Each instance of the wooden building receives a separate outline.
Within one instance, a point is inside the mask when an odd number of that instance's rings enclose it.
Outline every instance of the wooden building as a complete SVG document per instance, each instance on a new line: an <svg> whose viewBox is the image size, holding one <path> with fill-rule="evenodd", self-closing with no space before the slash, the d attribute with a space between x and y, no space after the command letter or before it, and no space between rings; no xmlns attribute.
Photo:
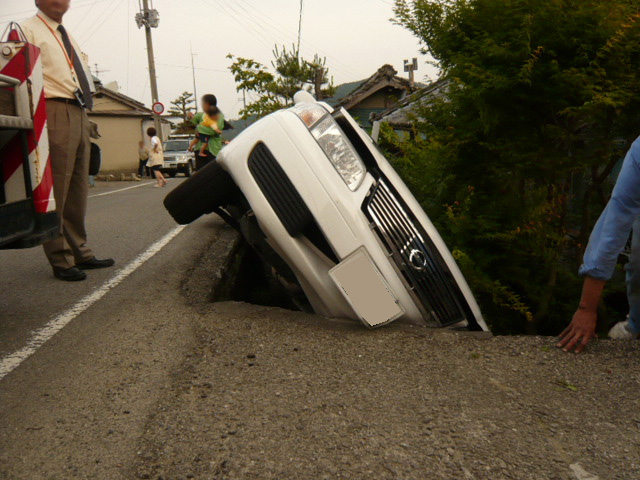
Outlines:
<svg viewBox="0 0 640 480"><path fill-rule="evenodd" d="M337 90L341 95L325 100L336 108L343 107L365 128L370 130L372 125L372 116L388 110L396 105L414 90L408 79L399 76L393 66L387 64L381 67L376 73L366 80L345 85L345 87L353 87L347 94L341 86Z"/></svg>
<svg viewBox="0 0 640 480"><path fill-rule="evenodd" d="M143 104L123 94L98 85L94 97L94 106L92 111L88 113L89 119L96 124L101 138L94 140L100 147L102 151L102 164L101 173L132 173L138 170L138 142L142 140L148 145L149 141L146 131L148 127L154 126L152 111ZM163 120L163 128L162 137L167 138L171 125L168 121Z"/></svg>

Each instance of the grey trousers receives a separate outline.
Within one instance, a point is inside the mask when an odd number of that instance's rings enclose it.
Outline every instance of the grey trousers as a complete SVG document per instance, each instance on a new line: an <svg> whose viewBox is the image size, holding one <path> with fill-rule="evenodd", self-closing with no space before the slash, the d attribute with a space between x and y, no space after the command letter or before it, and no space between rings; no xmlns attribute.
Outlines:
<svg viewBox="0 0 640 480"><path fill-rule="evenodd" d="M52 167L55 197L57 212L60 219L60 236L44 245L44 251L52 267L59 269L66 269L88 260L94 256L91 250L86 246L87 238L85 223L88 189L88 178L90 151L90 128L88 118L83 108L55 101L47 101L46 105L48 121L48 131L50 147L50 159Z"/></svg>

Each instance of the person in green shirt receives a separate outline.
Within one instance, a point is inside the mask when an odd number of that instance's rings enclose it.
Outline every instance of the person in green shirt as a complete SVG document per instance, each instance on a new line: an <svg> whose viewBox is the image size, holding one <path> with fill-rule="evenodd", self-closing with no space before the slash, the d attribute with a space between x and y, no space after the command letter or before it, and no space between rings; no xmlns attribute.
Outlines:
<svg viewBox="0 0 640 480"><path fill-rule="evenodd" d="M201 100L201 105L202 111L197 113L191 117L191 124L200 132L210 137L208 140L207 157L201 157L196 153L196 170L199 170L212 160L216 158L223 146L223 140L221 136L211 128L201 126L205 113L212 107L217 107L217 98L212 94L205 94ZM220 111L218 119L218 128L221 132L225 127L224 115ZM197 153L201 150L203 143L199 141L194 148Z"/></svg>

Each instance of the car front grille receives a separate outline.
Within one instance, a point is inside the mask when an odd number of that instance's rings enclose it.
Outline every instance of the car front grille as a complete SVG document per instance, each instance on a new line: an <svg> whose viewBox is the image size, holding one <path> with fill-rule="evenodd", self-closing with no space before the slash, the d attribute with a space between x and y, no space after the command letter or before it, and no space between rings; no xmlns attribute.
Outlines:
<svg viewBox="0 0 640 480"><path fill-rule="evenodd" d="M452 274L441 255L422 227L408 214L409 210L401 199L381 180L372 190L364 206L364 210L374 228L408 285L410 290L422 308L423 313L427 313L440 326L449 326L465 320L475 321L469 308Z"/></svg>

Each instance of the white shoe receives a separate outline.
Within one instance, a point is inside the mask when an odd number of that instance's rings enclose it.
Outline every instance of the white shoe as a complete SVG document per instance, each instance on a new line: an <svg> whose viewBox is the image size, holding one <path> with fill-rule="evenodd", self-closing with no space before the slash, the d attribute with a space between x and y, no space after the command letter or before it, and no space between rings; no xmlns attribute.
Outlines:
<svg viewBox="0 0 640 480"><path fill-rule="evenodd" d="M625 341L635 340L639 338L640 334L635 333L631 330L628 319L618 323L612 327L608 334L608 338L615 340L627 340Z"/></svg>

